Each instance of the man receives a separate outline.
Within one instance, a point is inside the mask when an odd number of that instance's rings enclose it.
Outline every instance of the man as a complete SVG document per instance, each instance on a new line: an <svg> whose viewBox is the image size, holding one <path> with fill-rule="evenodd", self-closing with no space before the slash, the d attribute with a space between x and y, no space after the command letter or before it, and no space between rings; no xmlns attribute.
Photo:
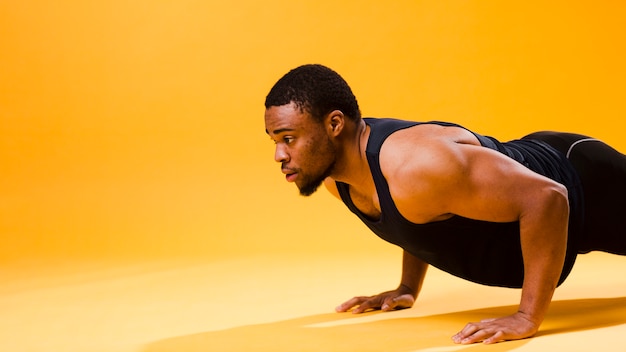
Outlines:
<svg viewBox="0 0 626 352"><path fill-rule="evenodd" d="M288 181L296 183L302 195L309 196L323 183L330 192L344 202L375 234L404 249L401 282L397 288L371 297L355 297L337 307L337 311L359 313L373 309L390 310L411 307L419 292L429 264L462 278L486 285L522 288L519 310L511 315L468 324L452 338L455 343L494 342L530 337L538 331L556 288L569 274L577 254L597 250L626 255L626 157L602 142L582 135L551 132L536 133L518 140L506 143L474 133L458 125L440 122L422 123L389 119L362 119L357 101L348 85L337 73L322 65L304 65L289 72L276 83L266 98L265 129L276 145L275 157Z"/></svg>

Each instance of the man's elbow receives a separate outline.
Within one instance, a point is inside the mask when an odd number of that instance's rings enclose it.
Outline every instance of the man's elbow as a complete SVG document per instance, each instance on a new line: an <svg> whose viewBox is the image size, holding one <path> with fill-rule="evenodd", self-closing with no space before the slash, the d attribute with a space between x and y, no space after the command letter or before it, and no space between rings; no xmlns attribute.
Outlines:
<svg viewBox="0 0 626 352"><path fill-rule="evenodd" d="M560 211L564 217L569 218L569 203L568 192L567 188L563 185L555 182L554 184L550 186L547 190L547 203L550 211Z"/></svg>

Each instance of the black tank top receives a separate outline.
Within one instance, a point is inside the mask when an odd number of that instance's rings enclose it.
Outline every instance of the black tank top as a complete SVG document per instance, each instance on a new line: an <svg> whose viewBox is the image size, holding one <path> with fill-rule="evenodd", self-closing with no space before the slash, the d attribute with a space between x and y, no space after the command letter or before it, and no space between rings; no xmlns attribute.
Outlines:
<svg viewBox="0 0 626 352"><path fill-rule="evenodd" d="M373 220L358 210L352 201L349 192L349 185L337 181L337 186L343 202L379 237L404 249L413 255L434 266L453 275L481 284L508 287L522 287L524 272L520 239L519 222L499 223L475 220L456 215L446 220L422 224L415 224L404 218L398 211L390 194L388 185L380 169L379 154L382 145L388 136L399 130L423 123L391 119L380 119L364 118L365 122L370 126L371 130L366 150L367 157L376 188L381 208L381 217L377 220ZM534 171L550 178L568 187L570 207L570 220L566 259L559 282L560 285L568 275L575 261L577 253L577 244L582 226L579 222L582 217L580 183L574 170L565 156L544 142L535 140L523 139L500 144L495 138L480 135L472 132L484 147L496 150L514 159ZM464 127L444 122L427 122L444 126Z"/></svg>

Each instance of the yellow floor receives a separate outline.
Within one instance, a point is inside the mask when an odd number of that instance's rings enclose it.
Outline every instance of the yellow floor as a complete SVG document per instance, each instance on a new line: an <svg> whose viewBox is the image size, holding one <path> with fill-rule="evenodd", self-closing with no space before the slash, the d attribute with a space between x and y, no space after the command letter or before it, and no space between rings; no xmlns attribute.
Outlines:
<svg viewBox="0 0 626 352"><path fill-rule="evenodd" d="M626 317L626 258L594 253L580 257L572 275L557 292L555 300L538 336L534 338L488 346L457 346L449 338L467 322L508 313L514 310L520 291L474 285L435 270L429 272L422 295L414 308L390 313L375 312L357 316L347 313L333 313L334 306L354 295L370 294L391 288L398 282L399 254L391 250L374 256L363 254L335 255L327 254L258 256L253 258L234 258L216 261L106 262L14 265L3 269L3 284L0 289L0 351L125 352L204 351L506 351L625 351Z"/></svg>

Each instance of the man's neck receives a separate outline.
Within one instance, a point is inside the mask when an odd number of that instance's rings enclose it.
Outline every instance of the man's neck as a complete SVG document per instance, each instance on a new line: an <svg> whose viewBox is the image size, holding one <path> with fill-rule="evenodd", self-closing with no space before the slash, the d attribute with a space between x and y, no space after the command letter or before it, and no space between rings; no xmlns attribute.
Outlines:
<svg viewBox="0 0 626 352"><path fill-rule="evenodd" d="M359 124L354 126L354 132L349 134L350 138L343 143L340 156L337 161L337 166L336 171L331 176L334 180L348 184L359 189L367 190L373 186L373 181L366 155L366 148L370 133L370 127L366 124L364 120L360 120Z"/></svg>

